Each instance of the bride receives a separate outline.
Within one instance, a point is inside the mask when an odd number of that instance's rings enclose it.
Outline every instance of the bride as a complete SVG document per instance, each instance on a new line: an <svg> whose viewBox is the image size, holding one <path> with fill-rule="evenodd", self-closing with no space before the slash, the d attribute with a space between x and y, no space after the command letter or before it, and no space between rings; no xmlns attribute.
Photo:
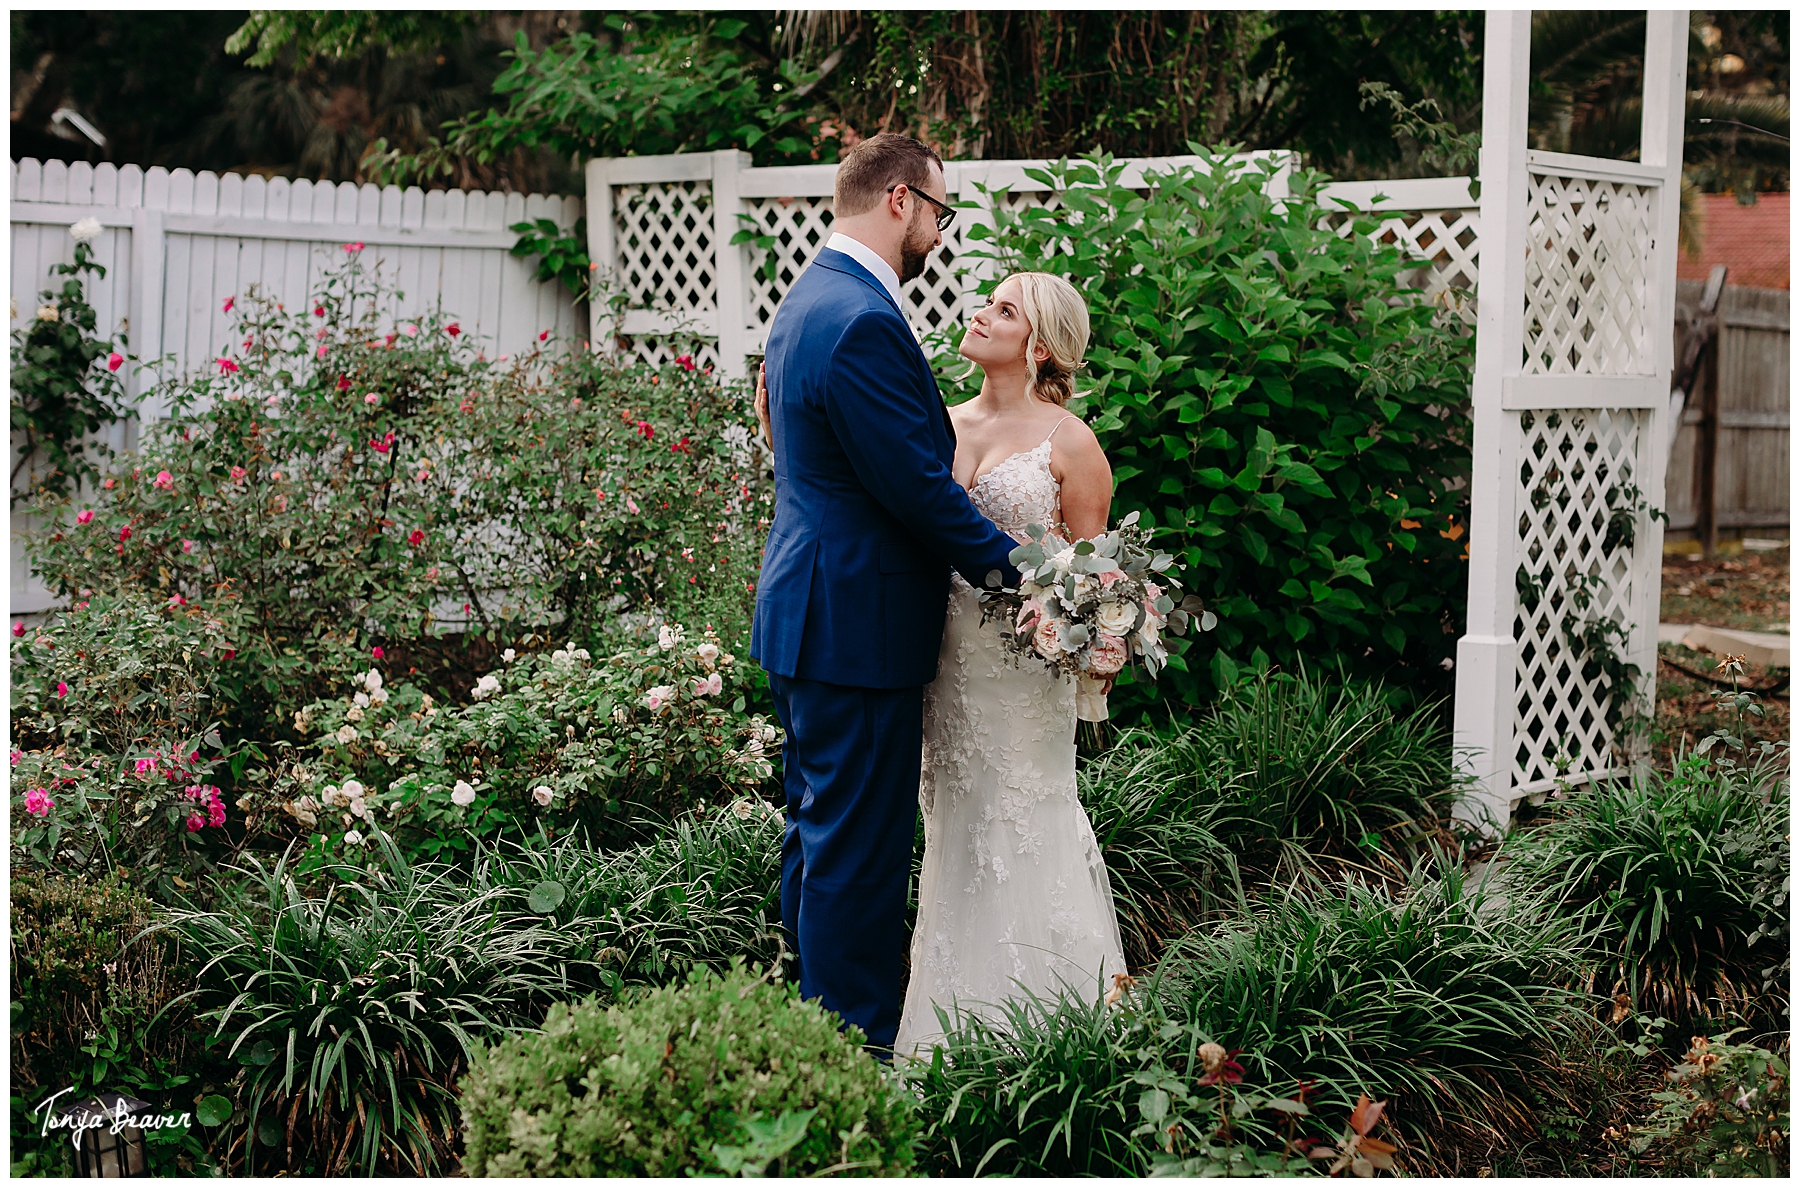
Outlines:
<svg viewBox="0 0 1800 1188"><path fill-rule="evenodd" d="M926 687L920 800L926 835L909 982L894 1052L924 1055L942 1034L936 1011L973 1013L1003 1024L1002 1000L1026 993L1052 998L1062 986L1094 997L1126 969L1110 885L1089 820L1078 801L1075 770L1076 686L1030 658L1016 664L1002 650L995 624L982 625L978 596L962 577L953 575L936 679ZM1062 277L1022 271L1004 278L966 332L960 351L985 373L979 396L950 410L956 438L953 473L979 512L1022 542L1029 524L1047 525L1064 542L1093 537L1106 530L1112 490L1111 470L1092 430L1065 410L1089 335L1089 316L1079 292ZM758 412L767 435L766 396L759 379Z"/></svg>
<svg viewBox="0 0 1800 1188"><path fill-rule="evenodd" d="M926 836L908 988L895 1051L911 1055L942 1034L936 1008L958 1007L1000 1022L1000 1000L1026 992L1053 997L1060 985L1096 997L1125 967L1111 890L1090 823L1076 796L1076 686L1032 659L1017 663L1003 653L995 624L982 625L977 593L959 576L954 576L936 678L925 691L921 803ZM1110 468L1093 431L1065 409L1089 336L1089 319L1083 298L1066 280L1046 273L1020 272L1003 279L964 336L960 351L985 373L979 396L950 410L957 436L953 472L979 512L1022 542L1027 524L1044 524L1065 541L1095 537L1106 530L1113 486Z"/></svg>

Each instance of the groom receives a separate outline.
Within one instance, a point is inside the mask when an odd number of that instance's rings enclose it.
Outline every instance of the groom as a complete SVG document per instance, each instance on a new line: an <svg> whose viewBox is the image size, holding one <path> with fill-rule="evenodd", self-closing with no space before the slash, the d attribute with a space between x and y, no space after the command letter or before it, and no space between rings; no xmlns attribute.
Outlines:
<svg viewBox="0 0 1800 1188"><path fill-rule="evenodd" d="M915 829L921 764L922 690L936 674L952 565L978 588L995 569L1017 581L1007 559L1015 543L978 512L950 475L954 448L952 425L930 369L902 313L901 284L919 275L952 217L940 158L908 136L882 134L856 144L843 158L835 178L834 234L784 298L769 331L766 362L777 498L756 596L751 653L766 671L787 741L783 752L786 813L781 892L783 923L797 950L801 993L863 1030L873 1048L892 1048L900 1018L904 909Z"/></svg>

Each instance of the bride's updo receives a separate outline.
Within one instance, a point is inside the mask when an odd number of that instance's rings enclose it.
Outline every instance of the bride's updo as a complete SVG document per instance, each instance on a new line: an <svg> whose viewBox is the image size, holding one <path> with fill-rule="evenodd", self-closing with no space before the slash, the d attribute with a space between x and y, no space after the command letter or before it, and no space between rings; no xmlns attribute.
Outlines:
<svg viewBox="0 0 1800 1188"><path fill-rule="evenodd" d="M1016 272L1006 278L1020 281L1022 311L1032 328L1025 351L1032 395L1063 407L1073 395L1073 376L1082 367L1090 332L1090 318L1081 293L1063 277L1041 272ZM1039 345L1047 349L1048 357L1040 361L1036 356Z"/></svg>

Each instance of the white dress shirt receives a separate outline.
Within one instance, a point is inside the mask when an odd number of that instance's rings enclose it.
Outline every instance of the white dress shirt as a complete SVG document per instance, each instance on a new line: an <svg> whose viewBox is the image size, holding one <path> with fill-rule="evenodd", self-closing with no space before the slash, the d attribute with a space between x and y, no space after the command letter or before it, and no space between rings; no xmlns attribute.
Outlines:
<svg viewBox="0 0 1800 1188"><path fill-rule="evenodd" d="M868 246L844 234L834 232L827 241L826 247L850 256L884 286L892 297L896 305L904 315L905 306L902 299L899 278L891 266Z"/></svg>

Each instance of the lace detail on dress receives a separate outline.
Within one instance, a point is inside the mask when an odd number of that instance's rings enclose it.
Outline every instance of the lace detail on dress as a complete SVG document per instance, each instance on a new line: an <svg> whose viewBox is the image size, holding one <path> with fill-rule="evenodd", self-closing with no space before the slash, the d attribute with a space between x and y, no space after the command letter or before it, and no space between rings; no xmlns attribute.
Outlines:
<svg viewBox="0 0 1800 1188"><path fill-rule="evenodd" d="M1041 667L1016 665L1002 653L993 625L982 628L977 594L958 577L951 592L937 678L926 688L920 797L926 835L909 987L895 1050L907 1054L939 1034L934 1006L962 1005L999 1022L998 1002L1026 990L1042 995L1054 993L1059 983L1096 995L1125 967L1109 881L1093 832L1075 791L1075 684ZM1030 523L1053 524L1058 517L1059 485L1049 470L1050 441L1006 459L975 482L970 501L1000 527L1018 535Z"/></svg>

